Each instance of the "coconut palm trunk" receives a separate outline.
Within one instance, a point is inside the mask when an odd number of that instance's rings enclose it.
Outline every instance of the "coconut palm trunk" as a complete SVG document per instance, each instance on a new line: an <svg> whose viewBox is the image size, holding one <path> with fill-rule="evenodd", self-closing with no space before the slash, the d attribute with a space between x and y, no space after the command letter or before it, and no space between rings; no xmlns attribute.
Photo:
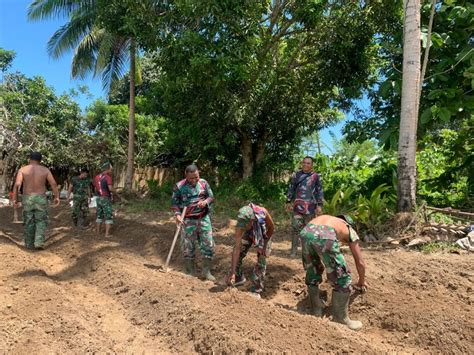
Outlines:
<svg viewBox="0 0 474 355"><path fill-rule="evenodd" d="M132 191L132 186L134 170L134 154L135 132L135 81L136 65L135 61L136 53L136 45L134 39L131 39L130 44L130 86L129 109L129 134L128 147L127 168L125 182L125 191Z"/></svg>
<svg viewBox="0 0 474 355"><path fill-rule="evenodd" d="M416 143L419 105L420 75L421 41L420 22L420 0L404 0L404 27L403 50L403 63L402 86L401 109L399 141L398 150L398 169L397 174L398 178L397 205L399 212L412 212L416 204Z"/></svg>

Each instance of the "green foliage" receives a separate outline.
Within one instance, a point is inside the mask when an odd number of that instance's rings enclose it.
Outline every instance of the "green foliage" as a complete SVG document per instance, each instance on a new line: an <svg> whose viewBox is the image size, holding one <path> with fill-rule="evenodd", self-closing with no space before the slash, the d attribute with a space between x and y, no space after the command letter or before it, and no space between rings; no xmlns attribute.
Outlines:
<svg viewBox="0 0 474 355"><path fill-rule="evenodd" d="M352 216L357 223L359 227L377 236L384 221L388 220L392 214L395 198L393 188L382 184L375 188L368 198L361 194L356 197L354 188L349 187L344 190L340 189L328 200L324 201L323 212L332 215L347 214Z"/></svg>
<svg viewBox="0 0 474 355"><path fill-rule="evenodd" d="M472 137L472 132L474 128L474 116L463 122L459 130L441 129L437 135L428 135L419 143L424 149L417 153L418 186L418 194L420 198L425 200L431 205L443 207L447 206L451 206L459 208L469 208L473 206L474 194L474 173L472 168L474 153L474 140Z"/></svg>
<svg viewBox="0 0 474 355"><path fill-rule="evenodd" d="M29 7L28 14L30 20L39 20L50 19L62 14L68 17L68 22L57 30L50 38L47 45L48 51L51 57L58 58L69 51L74 51L71 69L72 76L76 78L83 78L90 74L97 76L101 75L104 89L108 90L113 82L119 79L125 72L130 53L130 37L122 36L115 31L111 31L101 20L101 15L106 5L110 6L110 0L106 4L101 1L68 2L53 0L33 0ZM114 17L108 20L113 21Z"/></svg>
<svg viewBox="0 0 474 355"><path fill-rule="evenodd" d="M93 140L87 133L79 106L74 102L70 96L65 94L57 96L51 87L47 86L43 78L39 77L29 78L16 72L15 74L6 74L0 84L0 101L4 114L0 118L0 125L3 135L3 149L6 153L10 164L17 165L26 161L27 153L34 149L43 152L45 164L53 164L57 167L77 167L91 164L94 160L93 156L96 151Z"/></svg>
<svg viewBox="0 0 474 355"><path fill-rule="evenodd" d="M389 219L392 214L396 197L393 188L384 184L379 186L371 193L370 198L360 195L357 200L357 208L355 215L358 222L362 225L370 232L375 235L377 235L379 231L383 229L382 223Z"/></svg>
<svg viewBox="0 0 474 355"><path fill-rule="evenodd" d="M0 47L0 72L6 72L9 68L15 57L15 52L10 50L6 50L6 49Z"/></svg>
<svg viewBox="0 0 474 355"><path fill-rule="evenodd" d="M103 149L104 154L114 161L125 163L127 159L128 129L128 106L124 105L110 105L100 100L96 100L87 110L87 125L89 130L93 132L94 138L100 142ZM135 156L136 163L140 166L150 166L155 164L158 154L162 149L166 136L165 122L163 118L151 115L137 114L135 116L136 123Z"/></svg>
<svg viewBox="0 0 474 355"><path fill-rule="evenodd" d="M436 134L441 129L446 128L456 130L465 120L469 119L474 109L474 48L471 35L474 23L474 8L468 0L456 0L454 1L444 1L436 7L428 65L422 88L422 95L420 100L418 137L422 138L427 133ZM395 148L397 144L401 96L402 28L400 15L400 25L389 34L380 38L380 53L382 64L378 83L368 91L372 106L371 112L359 114L357 119L348 122L344 129L350 141L377 138L381 144ZM422 20L423 48L427 43L427 25L431 6L427 2L422 8Z"/></svg>
<svg viewBox="0 0 474 355"><path fill-rule="evenodd" d="M354 191L355 195L361 194L368 197L379 185L385 184L393 187L396 177L396 157L394 152L390 151L385 151L379 147L372 141L367 141L360 143L348 143L345 139L336 143L334 155L330 156L320 155L316 156L314 165L317 172L321 175L323 183L326 199L335 195L338 190L345 190L350 187Z"/></svg>
<svg viewBox="0 0 474 355"><path fill-rule="evenodd" d="M458 245L454 243L448 242L430 242L420 246L420 250L424 253L448 252L454 252L460 249Z"/></svg>
<svg viewBox="0 0 474 355"><path fill-rule="evenodd" d="M170 207L170 198L173 187L173 183L169 182L166 183L161 186L158 185L158 181L154 180L147 180L147 186L149 190L149 196L153 199L164 201L169 201L165 204L169 207Z"/></svg>
<svg viewBox="0 0 474 355"><path fill-rule="evenodd" d="M381 224L390 217L394 209L396 178L396 157L393 151L385 151L379 147L372 141L367 141L360 143L349 143L345 140L335 141L335 153L331 156L317 155L315 162L315 168L322 178L325 197L323 208L324 212L332 215L345 214L351 215L362 229L377 236Z"/></svg>
<svg viewBox="0 0 474 355"><path fill-rule="evenodd" d="M164 115L169 118L170 143L169 150L176 157L189 161L207 160L214 166L227 165L248 175L254 173L260 165L271 170L273 164L281 162L291 163L303 136L338 119L340 112L338 107L349 107L351 99L359 96L363 87L371 81L376 73L373 64L376 59L375 34L386 29L397 7L376 2L366 6L360 2L322 1L274 2L252 1L230 2L210 1L175 1L165 14L164 29L159 32L161 41L155 65L162 70L162 76L153 93L162 99L157 101Z"/></svg>

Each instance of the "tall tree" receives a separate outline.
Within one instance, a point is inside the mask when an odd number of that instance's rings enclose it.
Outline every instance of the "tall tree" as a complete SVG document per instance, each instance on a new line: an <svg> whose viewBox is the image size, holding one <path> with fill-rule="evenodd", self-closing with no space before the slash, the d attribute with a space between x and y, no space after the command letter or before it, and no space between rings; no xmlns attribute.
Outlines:
<svg viewBox="0 0 474 355"><path fill-rule="evenodd" d="M368 85L375 74L373 64L376 57L376 34L382 31L391 18L392 5L382 4L378 1L351 2L343 1L302 1L272 0L263 1L247 0L231 2L230 1L175 1L169 15L168 28L161 32L164 42L159 52L158 64L163 70L161 87L166 112L175 126L169 133L181 136L181 148L185 147L189 158L193 161L203 155L221 156L222 150L237 147L242 175L246 179L253 175L271 151L276 161L285 159L298 144L301 138L337 119L341 109L349 107L352 99L359 97L362 88Z"/></svg>
<svg viewBox="0 0 474 355"><path fill-rule="evenodd" d="M58 0L35 0L29 5L28 15L31 20L38 20L66 16L69 21L53 34L48 43L48 52L54 58L58 58L70 50L74 50L71 72L74 78L82 78L91 73L95 76L101 75L104 89L108 91L112 83L124 75L126 63L130 64L130 73L136 73L135 58L138 52L134 36L134 32L138 27L136 23L130 24L125 16L115 18L111 12L119 9L123 16L124 9L132 11L135 3L128 1L116 0L112 1L94 0L83 1L77 0L64 1ZM135 114L134 75L131 75L130 86L129 111L129 135L127 169L125 184L125 189L130 191L132 187L134 164ZM138 11L149 11L155 2L151 0L140 3L147 6L137 6Z"/></svg>
<svg viewBox="0 0 474 355"><path fill-rule="evenodd" d="M400 129L398 151L398 169L397 173L398 179L398 192L397 207L400 212L410 212L414 210L416 203L416 151L418 116L419 107L421 42L420 19L420 0L404 0L404 25L403 48L403 68L401 104Z"/></svg>

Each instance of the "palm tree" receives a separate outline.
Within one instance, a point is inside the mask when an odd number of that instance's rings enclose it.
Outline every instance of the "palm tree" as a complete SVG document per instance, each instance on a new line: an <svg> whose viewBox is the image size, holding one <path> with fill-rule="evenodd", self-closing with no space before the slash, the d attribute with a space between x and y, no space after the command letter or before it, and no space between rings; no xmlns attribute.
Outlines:
<svg viewBox="0 0 474 355"><path fill-rule="evenodd" d="M398 183L398 191L397 206L399 212L411 212L414 210L416 201L416 144L419 104L420 80L421 37L420 26L420 0L404 0L404 27L403 50L403 64L401 110L398 152L398 167L397 171Z"/></svg>
<svg viewBox="0 0 474 355"><path fill-rule="evenodd" d="M136 44L134 38L126 37L111 33L97 25L99 0L33 0L28 9L28 17L32 20L40 20L65 16L69 18L68 22L57 30L48 41L47 48L49 54L52 58L57 58L72 50L73 54L71 73L73 78L85 78L88 74L92 73L94 77L101 76L104 90L108 91L112 83L124 75L126 71L126 64L129 63L130 83L129 122L129 132L127 170L125 182L125 190L130 192L132 185L134 162L135 111L135 83L136 63L135 58L137 54Z"/></svg>

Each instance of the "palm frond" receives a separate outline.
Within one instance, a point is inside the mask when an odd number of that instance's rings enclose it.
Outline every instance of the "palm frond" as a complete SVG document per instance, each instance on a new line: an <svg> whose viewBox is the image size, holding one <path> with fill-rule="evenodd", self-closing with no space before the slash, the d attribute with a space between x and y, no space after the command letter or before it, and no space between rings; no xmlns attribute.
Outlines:
<svg viewBox="0 0 474 355"><path fill-rule="evenodd" d="M80 41L74 52L71 70L72 77L84 79L89 73L93 73L96 66L98 53L104 37L106 34L105 30L95 27Z"/></svg>
<svg viewBox="0 0 474 355"><path fill-rule="evenodd" d="M70 21L58 29L49 40L47 44L47 50L49 55L54 58L58 58L66 52L75 48L81 40L89 35L92 29L93 19L90 13L87 12L82 14L76 14L72 15Z"/></svg>
<svg viewBox="0 0 474 355"><path fill-rule="evenodd" d="M94 75L102 74L102 81L104 90L108 92L112 83L124 75L126 71L126 65L130 57L129 48L130 40L127 38L121 37L108 33L106 33L99 49L97 57L96 66L94 71Z"/></svg>
<svg viewBox="0 0 474 355"><path fill-rule="evenodd" d="M33 0L31 4L28 7L28 18L31 20L40 20L50 18L69 17L70 13L77 10L81 9L82 11L92 9L97 1L98 0Z"/></svg>

